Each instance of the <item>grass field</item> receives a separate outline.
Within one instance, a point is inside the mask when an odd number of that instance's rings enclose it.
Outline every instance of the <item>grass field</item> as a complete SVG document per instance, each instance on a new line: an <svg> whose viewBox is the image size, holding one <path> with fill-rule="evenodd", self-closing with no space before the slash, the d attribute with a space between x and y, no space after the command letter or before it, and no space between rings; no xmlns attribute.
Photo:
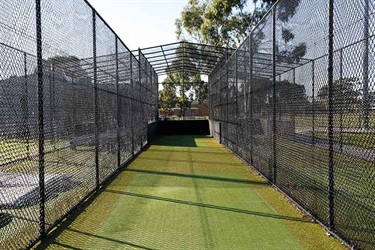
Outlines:
<svg viewBox="0 0 375 250"><path fill-rule="evenodd" d="M343 132L341 135L342 139L342 143L346 145L350 145L360 147L362 148L375 150L375 133L353 133ZM328 140L329 138L327 133L325 132L315 132L314 136L319 139ZM341 142L340 141L340 133L335 131L334 136L334 141L337 143Z"/></svg>
<svg viewBox="0 0 375 250"><path fill-rule="evenodd" d="M334 114L333 119L333 124L334 128L339 128L341 123L342 122L343 129L344 128L350 129L357 128L357 129L361 128L362 121L361 117L359 113L344 113L342 117L342 121L339 114ZM313 122L313 116L305 115L303 116L296 116L295 121L296 123L296 127L308 127L312 126ZM314 118L314 122L316 127L328 128L328 113L326 114L316 114ZM375 113L371 113L369 116L369 128L375 129Z"/></svg>
<svg viewBox="0 0 375 250"><path fill-rule="evenodd" d="M143 153L90 203L76 218L70 218L60 228L37 249L207 249L345 249L337 240L327 236L323 228L304 216L282 196L233 155L211 138L186 136L176 136L174 137L160 137L147 151Z"/></svg>

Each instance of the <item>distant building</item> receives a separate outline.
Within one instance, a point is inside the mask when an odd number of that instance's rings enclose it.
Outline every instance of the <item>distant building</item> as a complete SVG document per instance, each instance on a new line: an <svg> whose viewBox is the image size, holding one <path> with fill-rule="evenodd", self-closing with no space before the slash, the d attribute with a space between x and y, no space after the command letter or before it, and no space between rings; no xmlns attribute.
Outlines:
<svg viewBox="0 0 375 250"><path fill-rule="evenodd" d="M202 117L207 116L209 115L208 104L205 103L201 104L197 103L199 102L193 102L190 108L186 110L185 116L188 117ZM181 109L179 108L173 108L172 111L174 116L180 116Z"/></svg>

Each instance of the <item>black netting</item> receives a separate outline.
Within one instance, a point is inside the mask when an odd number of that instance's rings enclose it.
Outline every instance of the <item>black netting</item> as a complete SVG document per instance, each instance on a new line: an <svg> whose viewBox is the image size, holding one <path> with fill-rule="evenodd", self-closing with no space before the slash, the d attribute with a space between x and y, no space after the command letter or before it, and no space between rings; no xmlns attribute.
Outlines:
<svg viewBox="0 0 375 250"><path fill-rule="evenodd" d="M374 249L375 240L375 164L375 112L374 35L375 31L374 2L369 0L349 1L334 1L333 9L329 9L329 1L284 0L278 2L231 57L221 62L210 75L210 119L212 120L214 137L249 163L330 230L347 242L351 246L361 249ZM329 37L333 37L333 46L329 46ZM329 34L330 24L334 33ZM328 22L331 14L333 22ZM333 69L331 77L329 67Z"/></svg>
<svg viewBox="0 0 375 250"><path fill-rule="evenodd" d="M148 124L155 121L157 109L157 76L146 59L142 57L140 63L109 27L84 1L69 0L41 1L37 0L0 1L1 14L0 21L0 204L0 249L21 249L29 246L50 229L73 208L98 187L122 165L138 153L148 140ZM38 23L41 30L40 40L36 37Z"/></svg>
<svg viewBox="0 0 375 250"><path fill-rule="evenodd" d="M213 136L253 166L274 184L349 245L359 249L374 249L375 241L375 66L375 2L370 0L342 1L322 0L280 0L258 25L236 51L204 45L178 43L150 48L140 51L134 56L99 15L83 1L69 0L0 0L0 123L0 249L20 249L31 245L81 201L117 171L119 167L136 155L149 140L149 125L157 119L158 73L174 72L185 66L183 62L176 68L169 68L166 56L172 61L176 61L177 48L184 48L206 74L220 61L210 75L210 114ZM219 57L211 58L209 53L220 53ZM153 61L146 60L151 55L155 55Z"/></svg>

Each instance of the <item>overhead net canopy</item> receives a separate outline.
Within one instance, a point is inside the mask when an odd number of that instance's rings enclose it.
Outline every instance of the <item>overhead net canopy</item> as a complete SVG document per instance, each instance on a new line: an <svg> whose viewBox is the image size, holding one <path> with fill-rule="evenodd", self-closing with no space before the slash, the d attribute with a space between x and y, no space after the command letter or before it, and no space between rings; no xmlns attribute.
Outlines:
<svg viewBox="0 0 375 250"><path fill-rule="evenodd" d="M146 58L158 75L164 75L169 73L182 72L198 72L204 75L210 75L218 65L224 62L234 55L234 49L216 46L193 43L183 41L174 43L167 44L144 48L132 51L135 56L139 59L139 54ZM272 54L270 53L255 52L253 56L253 72L256 77L270 79L272 76ZM300 58L297 60L284 56L278 56L276 59L276 75L279 75L309 62L309 59ZM249 56L247 52L239 49L239 53L243 52L245 57Z"/></svg>
<svg viewBox="0 0 375 250"><path fill-rule="evenodd" d="M234 50L229 48L193 43L183 41L174 43L144 48L132 52L138 59L140 53L146 58L159 76L170 73L181 72L190 72L188 71L198 72L205 75L209 75L213 70L218 62L229 57Z"/></svg>

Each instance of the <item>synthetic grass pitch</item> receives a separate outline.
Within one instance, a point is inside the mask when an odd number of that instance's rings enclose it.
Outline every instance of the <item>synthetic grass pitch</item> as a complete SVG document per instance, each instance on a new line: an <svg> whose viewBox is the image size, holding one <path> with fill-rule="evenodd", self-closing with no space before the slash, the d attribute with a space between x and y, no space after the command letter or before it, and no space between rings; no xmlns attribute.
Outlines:
<svg viewBox="0 0 375 250"><path fill-rule="evenodd" d="M167 136L158 138L148 150L143 153L107 187L96 198L82 213L66 222L39 247L51 249L345 249L337 240L327 236L322 227L305 217L283 197L247 166L211 138L192 136Z"/></svg>

